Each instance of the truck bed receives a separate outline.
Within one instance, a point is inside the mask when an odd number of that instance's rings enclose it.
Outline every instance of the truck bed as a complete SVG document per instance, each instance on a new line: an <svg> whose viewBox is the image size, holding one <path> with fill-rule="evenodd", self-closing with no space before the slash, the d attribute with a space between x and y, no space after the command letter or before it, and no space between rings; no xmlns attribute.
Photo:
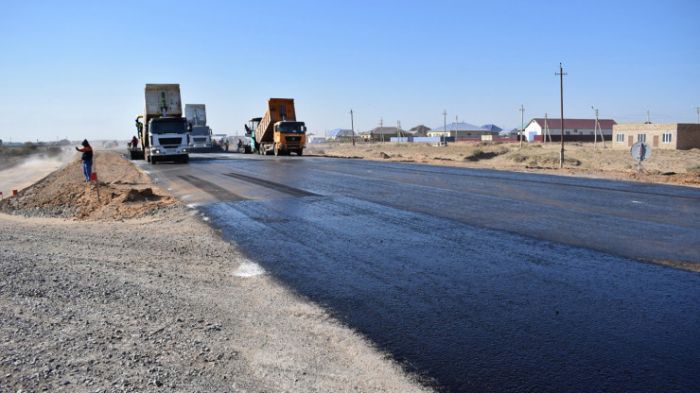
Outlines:
<svg viewBox="0 0 700 393"><path fill-rule="evenodd" d="M294 103L294 99L276 98L272 98L268 100L268 108L255 130L255 139L257 143L268 143L273 142L273 127L275 123L283 120L296 121Z"/></svg>

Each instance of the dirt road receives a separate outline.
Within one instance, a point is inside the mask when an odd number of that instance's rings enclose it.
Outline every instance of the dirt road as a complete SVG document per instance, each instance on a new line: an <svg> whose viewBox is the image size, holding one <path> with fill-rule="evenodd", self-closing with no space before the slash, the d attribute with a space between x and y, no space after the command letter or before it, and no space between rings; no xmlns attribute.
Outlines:
<svg viewBox="0 0 700 393"><path fill-rule="evenodd" d="M324 310L295 295L221 238L192 211L178 205L153 208L139 218L106 222L104 217L88 215L76 220L0 214L0 320L0 391L131 392L160 391L207 392L407 392L427 391L364 339L329 316ZM105 182L117 181L106 176Z"/></svg>

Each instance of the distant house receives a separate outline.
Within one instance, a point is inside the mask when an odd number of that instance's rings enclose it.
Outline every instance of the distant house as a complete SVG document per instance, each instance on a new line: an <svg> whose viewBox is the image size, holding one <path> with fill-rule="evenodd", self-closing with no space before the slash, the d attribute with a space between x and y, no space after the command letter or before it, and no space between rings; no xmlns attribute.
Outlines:
<svg viewBox="0 0 700 393"><path fill-rule="evenodd" d="M336 128L338 129L334 129L327 132L327 140L342 141L347 141L352 140L353 135L353 131L349 129L344 129Z"/></svg>
<svg viewBox="0 0 700 393"><path fill-rule="evenodd" d="M483 129L488 130L495 133L499 133L504 130L503 129L493 124L487 124L480 127Z"/></svg>
<svg viewBox="0 0 700 393"><path fill-rule="evenodd" d="M407 131L411 134L411 135L420 137L424 136L427 136L427 133L432 129L424 125L419 125L415 127L414 127Z"/></svg>
<svg viewBox="0 0 700 393"><path fill-rule="evenodd" d="M446 125L435 127L431 130L427 132L427 136L432 137L444 137L467 138L477 138L483 135L488 135L497 136L501 129L493 125L483 126L478 126L464 122L454 122Z"/></svg>
<svg viewBox="0 0 700 393"><path fill-rule="evenodd" d="M624 149L629 149L635 142L644 142L648 144L653 148L666 149L676 149L681 150L685 149L700 148L700 124L689 124L675 123L665 124L643 123L636 123L632 124L617 124L613 126L613 148Z"/></svg>
<svg viewBox="0 0 700 393"><path fill-rule="evenodd" d="M595 119L564 119L564 140L594 141ZM524 130L524 136L528 141L541 140L545 130L545 118L533 118L527 125ZM546 125L548 128L553 140L560 140L561 130L561 118L546 119ZM616 122L611 119L599 119L599 125L602 133L606 140L612 139L612 130Z"/></svg>
<svg viewBox="0 0 700 393"><path fill-rule="evenodd" d="M384 141L389 142L391 137L406 136L410 134L407 131L396 127L377 127L369 131L361 134L364 140L379 141Z"/></svg>

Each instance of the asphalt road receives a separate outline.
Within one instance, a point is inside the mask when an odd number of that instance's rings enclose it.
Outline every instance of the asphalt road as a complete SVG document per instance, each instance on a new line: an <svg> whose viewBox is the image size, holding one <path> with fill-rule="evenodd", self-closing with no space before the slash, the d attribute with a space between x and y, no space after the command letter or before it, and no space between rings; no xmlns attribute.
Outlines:
<svg viewBox="0 0 700 393"><path fill-rule="evenodd" d="M185 202L200 210L222 233L279 280L302 296L324 306L341 320L438 389L451 392L474 391L578 391L695 392L700 386L700 274L654 264L659 261L700 264L700 189L505 172L311 157L262 157L255 155L195 155L189 165L141 164L155 180Z"/></svg>

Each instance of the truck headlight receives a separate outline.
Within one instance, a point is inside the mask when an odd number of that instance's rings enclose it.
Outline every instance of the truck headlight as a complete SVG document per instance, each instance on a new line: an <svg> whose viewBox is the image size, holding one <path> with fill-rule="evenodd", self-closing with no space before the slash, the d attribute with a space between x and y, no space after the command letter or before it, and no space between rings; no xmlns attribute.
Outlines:
<svg viewBox="0 0 700 393"><path fill-rule="evenodd" d="M187 153L188 151L188 149L186 148L184 148L180 151L183 153Z"/></svg>

